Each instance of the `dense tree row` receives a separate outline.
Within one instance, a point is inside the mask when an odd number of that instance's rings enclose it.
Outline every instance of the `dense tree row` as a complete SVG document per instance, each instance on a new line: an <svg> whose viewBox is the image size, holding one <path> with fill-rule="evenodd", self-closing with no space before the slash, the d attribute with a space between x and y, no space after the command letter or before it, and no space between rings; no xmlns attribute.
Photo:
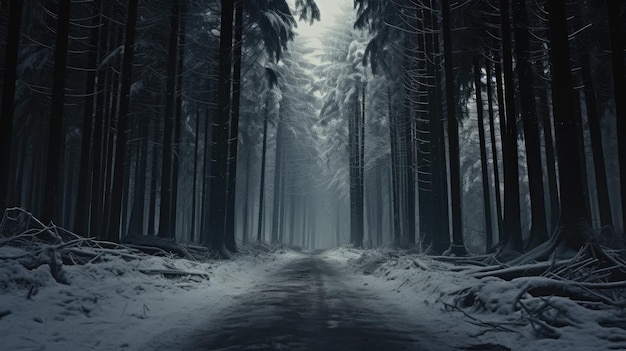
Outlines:
<svg viewBox="0 0 626 351"><path fill-rule="evenodd" d="M394 234L392 241L403 247L420 241L422 249L436 253L465 254L467 244L475 251L496 250L502 257L532 249L550 240L546 253L558 245L577 248L595 233L623 232L623 197L618 190L623 182L624 153L620 146L624 143L623 114L619 89L624 80L623 68L624 9L614 1L533 2L514 1L452 3L448 1L415 0L401 3L357 0L355 28L365 30L371 35L362 61L377 75L384 77L390 107L387 111L371 109L372 120L388 120L390 127L388 137L392 183L390 216ZM339 82L326 96L327 104L338 100L334 93L345 86ZM370 93L382 97L385 93L376 86ZM358 133L360 126L351 124L352 133ZM387 164L371 168L372 175ZM369 228L370 237L375 236L375 228ZM344 98L343 105L354 105ZM347 111L342 118L351 119ZM352 214L361 220L357 210ZM358 238L351 242L361 245ZM345 61L335 59L335 65Z"/></svg>
<svg viewBox="0 0 626 351"><path fill-rule="evenodd" d="M593 236L623 241L624 218L626 194L626 137L624 51L626 8L615 0L538 1L530 3L518 0L452 2L445 0L378 1L360 0L338 5L345 20L337 20L322 37L320 49L295 31L298 20L311 23L321 16L313 0L211 1L134 0L122 1L17 0L0 2L2 97L0 116L0 162L9 170L0 172L0 208L19 206L30 209L36 216L84 235L117 242L130 235L153 235L204 244L225 256L236 250L236 238L309 247L339 245L417 247L432 254L494 251L503 259L540 247L536 255L545 257L557 246L575 249Z"/></svg>
<svg viewBox="0 0 626 351"><path fill-rule="evenodd" d="M227 250L235 251L235 210L237 170L240 116L254 124L255 115L241 113L242 77L257 77L256 85L267 78L258 73L281 59L289 41L293 40L297 19L319 19L319 11L312 0L296 0L293 16L286 1L210 1L130 0L126 2L43 0L38 1L3 1L1 14L3 55L1 161L4 166L0 183L0 208L18 206L30 209L37 217L85 235L116 242L129 235L155 235L202 243L228 256Z"/></svg>

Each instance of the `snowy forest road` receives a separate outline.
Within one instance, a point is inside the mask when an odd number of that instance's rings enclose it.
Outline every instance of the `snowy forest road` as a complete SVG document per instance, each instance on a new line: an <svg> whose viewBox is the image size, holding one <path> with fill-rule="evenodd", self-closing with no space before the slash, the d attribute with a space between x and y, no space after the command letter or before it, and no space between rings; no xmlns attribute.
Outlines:
<svg viewBox="0 0 626 351"><path fill-rule="evenodd" d="M178 349L191 350L447 350L458 349L458 345L446 345L446 340L433 340L435 332L427 330L438 326L419 322L419 327L414 324L421 316L410 316L400 308L389 303L390 298L381 296L368 288L367 284L359 281L350 273L340 269L316 252L290 261L270 275L268 279L244 294L235 297L231 304L219 312L210 322L186 336L179 335L179 340L185 341L176 345L159 345L157 349L168 350Z"/></svg>

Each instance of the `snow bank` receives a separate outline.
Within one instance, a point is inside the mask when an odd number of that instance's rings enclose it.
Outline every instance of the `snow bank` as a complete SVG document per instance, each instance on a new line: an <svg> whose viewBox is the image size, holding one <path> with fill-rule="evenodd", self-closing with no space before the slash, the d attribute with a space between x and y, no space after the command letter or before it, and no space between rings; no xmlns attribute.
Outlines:
<svg viewBox="0 0 626 351"><path fill-rule="evenodd" d="M479 279L469 276L466 269L421 255L389 250L358 250L347 248L341 248L328 252L325 256L360 276L369 287L409 312L439 326L442 338L465 337L469 348L479 350L614 350L626 350L626 315L623 310L605 306L599 303L582 306L579 302L565 296L534 297L524 289L531 279L548 279L539 277L525 277L508 281L495 277L487 276ZM541 320L529 315L528 311L540 311L554 323L548 326L556 333L551 335L542 329Z"/></svg>
<svg viewBox="0 0 626 351"><path fill-rule="evenodd" d="M0 338L3 350L79 350L90 349L105 350L138 349L156 336L176 338L176 335L167 336L171 330L187 330L206 321L213 313L227 304L233 297L243 293L265 278L277 266L299 254L288 251L260 251L243 248L247 252L229 261L195 262L183 259L142 255L137 259L128 259L113 255L101 255L99 262L80 265L62 265L68 284L59 283L51 274L50 265L41 265L31 271L18 261L16 257L26 257L27 251L15 247L5 246L0 248Z"/></svg>

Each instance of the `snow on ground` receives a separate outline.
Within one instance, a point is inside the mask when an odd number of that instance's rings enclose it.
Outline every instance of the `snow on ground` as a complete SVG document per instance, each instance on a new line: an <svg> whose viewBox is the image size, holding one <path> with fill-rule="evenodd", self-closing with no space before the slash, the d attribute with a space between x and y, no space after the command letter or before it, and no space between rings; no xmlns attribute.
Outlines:
<svg viewBox="0 0 626 351"><path fill-rule="evenodd" d="M560 336L556 339L539 335L527 319L522 318L523 312L515 303L520 288L515 283L492 277L477 279L458 272L453 265L434 260L423 255L407 254L386 250L358 250L347 248L339 248L325 253L324 257L361 276L354 280L376 291L390 303L398 305L404 310L415 316L416 321L438 326L441 341L451 337L465 336L468 347L474 346L473 350L505 350L494 345L501 345L513 350L626 350L626 316L622 310L595 310L582 307L569 299L555 296L548 301L527 296L526 303L548 303L560 311L561 318L571 324L556 328ZM465 289L473 290L482 308L454 308L454 301L459 292Z"/></svg>
<svg viewBox="0 0 626 351"><path fill-rule="evenodd" d="M257 282L262 281L277 267L296 257L297 253L281 250L273 252L237 255L233 260L201 263L180 259L146 256L128 261L116 256L105 257L105 262L81 265L62 266L69 285L59 284L51 275L49 265L42 265L30 271L15 260L0 260L0 350L118 350L123 349L136 350L156 336L166 334L170 329L186 330L200 324L230 301L236 295L244 293ZM22 254L21 249L5 246L0 248L0 257L5 258ZM178 275L171 272L186 271L190 275Z"/></svg>
<svg viewBox="0 0 626 351"><path fill-rule="evenodd" d="M157 338L171 344L198 326L213 321L222 309L237 303L236 298L251 291L286 263L304 255L290 250L251 250L230 260L201 263L182 259L141 255L141 259L125 259L121 256L103 254L97 263L63 266L64 278L69 284L62 284L53 278L48 263L29 271L17 258L24 255L24 249L0 245L0 350L132 350L143 349ZM461 340L475 350L595 350L626 349L625 317L622 311L583 308L567 298L553 297L549 303L570 322L556 328L561 337L554 339L539 335L515 304L520 288L516 282L490 277L477 279L460 272L455 266L423 256L387 250L356 250L347 247L322 252L321 257L354 276L345 282L348 287L367 291L380 297L380 311L391 305L413 317L416 326L424 325L426 330L438 329L433 340ZM466 308L453 307L460 291L470 291L479 304L469 300ZM528 295L524 301L530 305L544 302Z"/></svg>

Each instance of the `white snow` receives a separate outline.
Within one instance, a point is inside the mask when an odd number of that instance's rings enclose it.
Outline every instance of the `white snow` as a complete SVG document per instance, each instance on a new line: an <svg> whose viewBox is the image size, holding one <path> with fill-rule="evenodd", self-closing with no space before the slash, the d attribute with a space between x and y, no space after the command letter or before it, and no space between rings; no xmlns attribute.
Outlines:
<svg viewBox="0 0 626 351"><path fill-rule="evenodd" d="M0 350L138 350L148 350L161 342L170 346L197 326L219 322L220 311L237 304L237 297L252 291L284 264L303 255L289 250L237 255L232 260L201 263L180 259L147 256L136 260L125 260L115 255L107 256L105 262L68 266L63 266L69 285L60 284L53 278L47 264L28 271L17 259L27 253L22 249L5 246L0 248ZM522 318L524 312L514 304L522 283L490 277L477 279L456 271L452 265L423 256L386 250L355 250L348 247L325 251L322 257L355 278L345 281L346 286L376 295L381 305L368 307L377 308L383 313L391 306L411 316L417 326L434 330L432 338L466 345L497 344L516 350L595 350L626 349L626 330L605 324L609 320L626 320L621 311L585 309L567 298L553 297L549 302L573 323L556 329L561 336L557 339L542 337L534 332L533 326ZM479 302L462 309L451 307L458 291L471 291ZM167 277L155 271L187 271L194 275ZM523 302L530 307L544 302L525 293Z"/></svg>
<svg viewBox="0 0 626 351"><path fill-rule="evenodd" d="M456 272L453 266L421 255L413 254L409 255L392 251L378 250L359 250L340 248L326 253L326 258L344 266L359 276L355 281L361 281L381 296L386 297L388 303L398 305L408 313L414 315L416 321L429 325L436 325L439 332L437 338L444 340L464 338L467 346L487 344L506 346L512 350L578 350L626 350L626 315L623 310L585 308L566 297L553 296L548 300L524 294L522 300L528 306L550 303L559 313L559 317L567 320L569 325L555 328L559 334L558 339L548 338L535 332L532 325L522 318L523 312L519 307L515 307L515 301L527 279L545 279L536 277L519 278L509 282L495 277L473 278L465 274ZM452 307L455 298L462 289L468 289L474 292L479 303L462 310ZM608 321L617 322L621 327L606 325Z"/></svg>
<svg viewBox="0 0 626 351"><path fill-rule="evenodd" d="M58 284L51 275L47 264L30 271L14 260L0 260L0 315L11 312L0 319L0 350L100 350L139 349L156 336L175 339L178 335L167 332L173 330L190 330L195 326L206 322L214 314L229 303L234 297L247 291L287 260L291 259L298 254L281 251L270 254L240 255L233 260L198 263L182 259L155 257L127 261L115 256L107 257L108 262L64 267L70 285ZM145 274L140 272L152 270L183 270L205 275L167 278L159 274ZM9 247L0 247L0 258L20 254L20 250Z"/></svg>

